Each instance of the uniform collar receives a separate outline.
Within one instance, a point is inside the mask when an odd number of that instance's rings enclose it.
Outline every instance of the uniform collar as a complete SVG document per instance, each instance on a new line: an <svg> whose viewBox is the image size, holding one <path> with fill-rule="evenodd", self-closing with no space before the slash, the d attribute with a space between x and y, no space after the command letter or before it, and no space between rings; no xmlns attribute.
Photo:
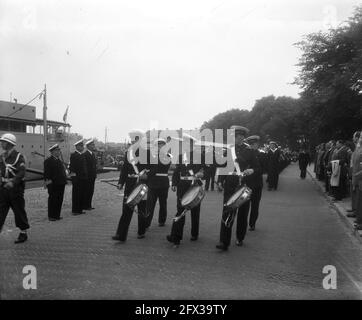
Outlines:
<svg viewBox="0 0 362 320"><path fill-rule="evenodd" d="M88 149L87 150L92 156L93 152Z"/></svg>
<svg viewBox="0 0 362 320"><path fill-rule="evenodd" d="M75 150L75 152L81 155L83 153L78 151L78 150Z"/></svg>
<svg viewBox="0 0 362 320"><path fill-rule="evenodd" d="M10 156L15 150L15 149L13 146L12 148L4 152L4 157L6 158Z"/></svg>

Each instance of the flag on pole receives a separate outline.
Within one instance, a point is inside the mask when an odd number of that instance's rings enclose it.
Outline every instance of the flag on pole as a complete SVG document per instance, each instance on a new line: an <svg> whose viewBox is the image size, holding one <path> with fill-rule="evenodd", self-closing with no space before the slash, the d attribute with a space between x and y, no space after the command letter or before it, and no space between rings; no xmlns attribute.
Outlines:
<svg viewBox="0 0 362 320"><path fill-rule="evenodd" d="M69 106L67 106L65 113L63 116L63 122L66 123L67 119Z"/></svg>

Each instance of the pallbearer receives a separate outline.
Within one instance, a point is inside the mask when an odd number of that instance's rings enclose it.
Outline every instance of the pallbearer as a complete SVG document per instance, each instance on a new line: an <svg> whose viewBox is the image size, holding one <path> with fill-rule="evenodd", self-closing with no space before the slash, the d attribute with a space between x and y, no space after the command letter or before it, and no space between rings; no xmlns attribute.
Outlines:
<svg viewBox="0 0 362 320"><path fill-rule="evenodd" d="M241 126L232 126L231 128L235 137L235 146L230 147L232 150L228 152L228 162L232 161L234 164L233 170L226 175L222 175L219 181L220 187L224 187L224 196L223 203L226 204L231 197L240 187L240 177L242 174L247 176L259 171L260 169L258 162L251 148L246 144L244 142L246 135L250 130ZM236 213L237 217L236 239L236 245L241 246L243 243L247 228L249 208L250 206L250 201L247 201L238 208ZM224 206L222 216L220 232L220 243L215 247L223 251L227 250L230 244L233 221L233 219L228 227L226 222L230 215L230 209Z"/></svg>
<svg viewBox="0 0 362 320"><path fill-rule="evenodd" d="M1 231L10 208L13 210L15 217L15 226L20 229L20 233L15 243L20 243L24 242L28 239L27 234L27 229L29 229L29 225L25 208L24 192L25 186L24 178L26 169L25 164L25 160L22 154L15 150L16 142L16 137L10 133L6 133L0 137L1 146L4 151L1 156L0 167L1 178L0 187L0 233Z"/></svg>
<svg viewBox="0 0 362 320"><path fill-rule="evenodd" d="M177 191L177 212L176 216L180 216L184 209L181 204L181 199L194 183L202 185L201 179L203 178L204 172L204 161L202 157L197 157L193 154L196 153L194 142L191 138L190 145L190 153L183 149L172 177L172 191ZM184 216L172 224L171 234L167 236L167 240L178 246L183 237L183 231L185 223L185 216ZM191 241L197 241L199 234L199 228L200 210L201 204L191 209Z"/></svg>
<svg viewBox="0 0 362 320"><path fill-rule="evenodd" d="M62 219L60 215L63 201L64 195L65 186L67 182L67 178L66 169L63 162L60 158L61 154L61 151L58 144L55 144L48 149L51 154L44 162L44 176L45 184L47 188L49 197L48 198L48 219L51 221L56 221Z"/></svg>
<svg viewBox="0 0 362 320"><path fill-rule="evenodd" d="M159 202L159 213L158 222L159 226L164 226L167 218L167 200L168 196L169 184L168 172L171 162L171 155L162 149L166 144L166 139L159 138L154 141L154 146L158 149L150 152L150 163L148 169L149 169L147 186L148 184L147 207L147 218L146 229L150 226L153 218L155 206L158 199Z"/></svg>
<svg viewBox="0 0 362 320"><path fill-rule="evenodd" d="M115 236L111 239L124 243L127 239L128 232L133 213L136 208L132 208L127 205L127 199L134 189L139 183L145 183L147 180L147 174L140 175L147 167L147 161L146 163L136 160L140 153L139 148L142 146L136 147L136 146L144 136L144 132L136 130L129 133L131 140L131 146L127 151L125 156L124 163L122 167L118 184L118 189L120 190L124 188L124 193L122 213ZM146 213L146 200L142 200L137 206L138 218L138 239L142 239L145 237L146 225L146 221L145 217Z"/></svg>
<svg viewBox="0 0 362 320"><path fill-rule="evenodd" d="M76 150L71 154L70 159L69 169L72 182L72 211L73 215L77 215L86 213L82 210L86 208L86 194L88 178L87 171L86 162L84 154L84 141L85 140L81 139L74 144Z"/></svg>
<svg viewBox="0 0 362 320"><path fill-rule="evenodd" d="M86 192L85 210L93 210L94 208L92 205L92 200L94 192L95 182L97 174L97 165L96 150L94 140L93 138L85 143L86 147L86 151L84 153L85 158L86 162L88 177Z"/></svg>
<svg viewBox="0 0 362 320"><path fill-rule="evenodd" d="M255 230L255 225L259 215L259 206L262 194L263 184L263 178L262 174L265 169L265 160L266 154L259 150L259 145L260 137L256 135L252 135L245 139L245 140L249 145L257 160L261 169L256 171L250 176L246 179L249 186L252 190L252 193L250 201L251 210L250 208L249 227L250 232Z"/></svg>

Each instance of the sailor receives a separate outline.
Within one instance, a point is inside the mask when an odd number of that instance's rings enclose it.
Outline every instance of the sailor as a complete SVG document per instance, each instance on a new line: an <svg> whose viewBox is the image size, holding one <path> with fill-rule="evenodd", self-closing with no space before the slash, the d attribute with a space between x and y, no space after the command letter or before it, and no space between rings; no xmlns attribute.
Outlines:
<svg viewBox="0 0 362 320"><path fill-rule="evenodd" d="M262 194L263 184L263 178L262 174L265 169L265 159L266 153L259 150L259 145L260 137L256 135L252 135L245 139L245 142L248 143L258 162L261 170L255 171L253 174L246 178L247 183L252 190L252 194L250 199L250 203L251 209L250 208L249 227L250 232L255 230L255 225L259 215L259 206Z"/></svg>
<svg viewBox="0 0 362 320"><path fill-rule="evenodd" d="M94 208L92 205L92 200L94 193L95 182L97 174L97 166L96 149L94 139L90 139L85 143L86 149L84 153L86 164L88 176L87 186L86 191L86 195L85 210L93 210Z"/></svg>
<svg viewBox="0 0 362 320"><path fill-rule="evenodd" d="M273 190L277 190L279 177L280 168L281 160L281 153L276 142L274 141L270 141L269 144L270 147L267 156L267 169L268 177L267 175L268 189L269 191Z"/></svg>
<svg viewBox="0 0 362 320"><path fill-rule="evenodd" d="M87 171L86 162L84 154L84 141L85 140L81 139L74 144L76 150L71 154L70 159L69 169L73 187L72 188L72 211L73 215L77 215L85 213L84 209L86 208L86 187L88 179Z"/></svg>
<svg viewBox="0 0 362 320"><path fill-rule="evenodd" d="M148 169L149 169L147 185L148 185L147 204L147 213L148 215L146 224L146 228L149 228L153 219L154 211L157 200L159 201L159 210L158 223L160 227L164 226L167 218L167 201L169 188L170 184L168 176L169 168L171 164L171 155L165 150L166 140L158 137L154 142L153 152L150 152L150 161Z"/></svg>
<svg viewBox="0 0 362 320"><path fill-rule="evenodd" d="M253 152L249 146L243 142L249 130L242 126L231 126L232 133L235 138L235 145L231 147L231 152L228 152L228 164L231 160L234 165L234 169L226 175L222 175L219 180L220 188L223 187L224 191L223 203L226 204L230 198L240 187L240 177L243 173L247 176L259 171L260 169L258 162ZM242 246L245 235L246 234L250 201L245 201L237 210L236 246ZM223 207L220 234L220 243L215 247L226 252L230 244L233 221L232 220L230 227L226 226L225 222L230 213L230 209Z"/></svg>
<svg viewBox="0 0 362 320"><path fill-rule="evenodd" d="M129 133L131 140L131 145L126 153L124 162L121 169L118 185L118 189L122 190L124 186L124 194L122 212L121 218L120 218L116 233L111 239L124 243L126 242L130 223L132 218L133 214L135 208L130 208L127 204L127 199L136 186L140 183L145 183L147 180L147 175L146 171L148 166L146 161L140 161L141 157L140 158L141 139L144 139L145 133L139 130L134 130ZM141 239L145 238L146 226L146 200L141 200L137 206L138 218L138 233L137 238Z"/></svg>
<svg viewBox="0 0 362 320"><path fill-rule="evenodd" d="M201 179L203 179L205 167L203 158L194 156L197 151L194 145L194 140L190 138L190 152L183 150L182 154L180 154L177 164L172 176L172 191L177 193L177 212L176 216L180 216L184 209L181 204L182 198L192 185L202 185ZM185 223L185 215L177 221L173 221L171 230L171 234L166 237L168 241L173 243L178 246L183 237L183 231ZM192 209L191 210L191 241L197 241L199 234L199 224L201 203Z"/></svg>
<svg viewBox="0 0 362 320"><path fill-rule="evenodd" d="M48 198L48 217L49 221L56 221L62 219L61 215L60 217L64 194L65 186L67 182L67 176L66 169L63 162L60 158L61 154L61 151L58 144L55 144L48 149L51 154L44 162L44 176L45 184L47 188L49 197Z"/></svg>
<svg viewBox="0 0 362 320"><path fill-rule="evenodd" d="M26 170L25 164L25 160L22 154L15 150L16 142L16 137L10 133L5 133L0 137L1 146L4 152L1 156L0 165L1 180L0 189L0 233L1 231L10 208L13 210L15 217L15 226L20 229L20 233L15 243L20 243L24 242L28 239L27 234L27 229L29 229L29 225L25 207L24 193L25 185L24 179Z"/></svg>

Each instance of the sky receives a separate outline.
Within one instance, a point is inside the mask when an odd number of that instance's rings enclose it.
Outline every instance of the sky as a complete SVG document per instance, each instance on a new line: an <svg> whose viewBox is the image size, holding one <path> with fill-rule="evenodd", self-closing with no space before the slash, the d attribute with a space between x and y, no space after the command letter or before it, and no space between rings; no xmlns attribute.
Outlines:
<svg viewBox="0 0 362 320"><path fill-rule="evenodd" d="M68 122L72 125L71 131L82 134L86 138L94 137L104 141L107 127L107 141L122 142L128 137L128 131L135 129L195 129L217 114L232 108L252 109L256 100L268 95L297 97L300 89L291 83L296 76L298 69L296 65L301 54L294 44L310 33L338 26L352 14L355 6L362 2L354 0L168 0L26 0L0 0L0 100L9 101L11 95L20 103L27 103L47 86L48 119L60 121L69 104ZM37 117L42 118L42 101L37 99L32 105L37 106Z"/></svg>

